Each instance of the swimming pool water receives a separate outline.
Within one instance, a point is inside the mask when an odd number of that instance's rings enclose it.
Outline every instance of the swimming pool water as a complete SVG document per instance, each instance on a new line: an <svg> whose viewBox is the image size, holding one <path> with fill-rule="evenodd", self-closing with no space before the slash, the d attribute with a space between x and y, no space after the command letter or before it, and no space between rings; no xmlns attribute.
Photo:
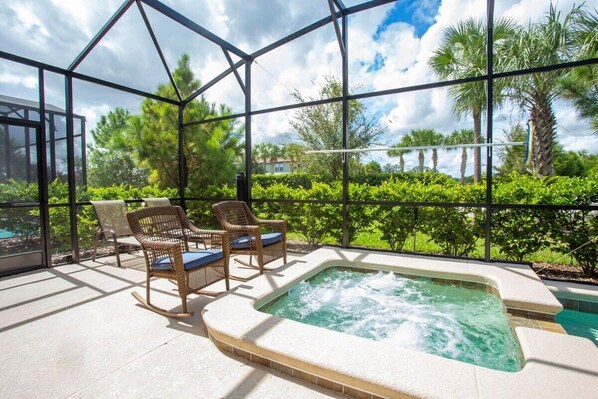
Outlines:
<svg viewBox="0 0 598 399"><path fill-rule="evenodd" d="M568 334L588 338L598 347L598 314L580 312L572 310L564 309L556 315L556 321L560 323Z"/></svg>
<svg viewBox="0 0 598 399"><path fill-rule="evenodd" d="M523 362L521 351L499 298L482 290L458 285L440 284L425 278L410 278L389 272L365 273L342 267L332 267L322 271L308 281L302 281L282 296L261 307L260 311L312 325L379 341L386 341L396 345L494 369L513 372L521 369Z"/></svg>

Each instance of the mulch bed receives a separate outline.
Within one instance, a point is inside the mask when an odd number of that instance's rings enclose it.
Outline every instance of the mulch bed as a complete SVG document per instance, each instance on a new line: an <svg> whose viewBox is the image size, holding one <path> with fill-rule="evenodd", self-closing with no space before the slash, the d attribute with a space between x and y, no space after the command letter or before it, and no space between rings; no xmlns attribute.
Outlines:
<svg viewBox="0 0 598 399"><path fill-rule="evenodd" d="M535 272L542 278L564 281L568 281L585 284L598 285L598 277L588 277L583 274L579 268L567 265L557 265L545 263L534 263L532 267Z"/></svg>

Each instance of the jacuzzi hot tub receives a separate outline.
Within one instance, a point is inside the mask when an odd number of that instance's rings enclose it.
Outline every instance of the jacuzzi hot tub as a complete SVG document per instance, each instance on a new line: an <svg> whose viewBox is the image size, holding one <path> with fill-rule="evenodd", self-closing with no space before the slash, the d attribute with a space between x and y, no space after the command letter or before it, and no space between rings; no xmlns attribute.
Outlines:
<svg viewBox="0 0 598 399"><path fill-rule="evenodd" d="M305 256L301 260L247 282L206 306L202 314L211 338L220 348L261 364L340 392L359 397L481 398L594 397L598 383L598 349L587 340L548 331L522 327L514 328L524 357L524 366L519 372L505 372L399 347L389 342L377 341L301 323L264 313L257 310L299 282L308 279L329 266L341 262L354 268L391 271L398 273L484 285L497 293L508 311L533 318L536 323L549 325L562 306L530 268L520 265L447 260L364 251L323 248Z"/></svg>

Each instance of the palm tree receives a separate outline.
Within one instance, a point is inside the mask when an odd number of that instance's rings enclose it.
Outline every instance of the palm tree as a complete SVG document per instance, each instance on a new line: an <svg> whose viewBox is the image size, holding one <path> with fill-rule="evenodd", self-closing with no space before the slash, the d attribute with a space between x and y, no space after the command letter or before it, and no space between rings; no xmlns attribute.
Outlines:
<svg viewBox="0 0 598 399"><path fill-rule="evenodd" d="M487 66L487 32L483 21L470 18L458 24L445 29L440 47L436 49L429 61L432 70L442 79L459 79L485 75ZM450 87L449 92L453 100L453 112L459 117L469 114L473 116L474 143L478 144L481 140L481 121L482 113L487 107L485 82L477 81ZM500 19L494 24L493 37L493 45L496 53L500 53L506 40L515 33L515 25L513 21L505 19ZM474 182L479 182L481 178L481 151L479 147L474 150ZM495 81L494 90L496 97L493 102L494 105L499 105L503 88L499 81Z"/></svg>
<svg viewBox="0 0 598 399"><path fill-rule="evenodd" d="M449 145L455 145L468 144L473 142L475 135L474 131L470 129L462 129L453 131L449 136L445 138L444 144ZM462 147L461 163L460 172L460 182L462 185L465 184L465 175L466 167L468 156L466 147ZM458 148L450 148L449 152Z"/></svg>
<svg viewBox="0 0 598 399"><path fill-rule="evenodd" d="M421 146L440 145L443 141L443 136L435 131L434 129L414 129L409 134L411 146ZM420 149L418 154L419 166L419 171L422 172L424 171L424 150ZM435 173L437 166L438 158L436 149L433 149L432 159L433 161L433 170Z"/></svg>
<svg viewBox="0 0 598 399"><path fill-rule="evenodd" d="M594 133L598 135L598 66L594 65L587 66L571 69L561 81L564 97L570 101L577 110L581 117L589 120ZM572 29L574 50L576 59L586 59L598 57L598 13L593 15L585 10L581 10L573 16L574 22Z"/></svg>
<svg viewBox="0 0 598 399"><path fill-rule="evenodd" d="M435 146L439 146L444 143L445 137L441 134L432 129L428 129L423 131L424 137L423 137L428 144L427 145ZM438 150L435 148L432 149L433 172L437 172L438 158Z"/></svg>
<svg viewBox="0 0 598 399"><path fill-rule="evenodd" d="M532 159L537 176L551 176L553 172L553 151L556 121L552 106L553 101L562 94L558 82L566 73L563 69L544 72L521 75L507 80L510 87L510 93L519 103L521 107L528 110L535 126ZM579 13L579 7L575 7L563 19L552 3L546 21L529 25L526 29L518 29L509 42L508 51L502 59L502 70L517 70L557 64L564 62L571 58L571 53L574 46L572 30L573 17Z"/></svg>
<svg viewBox="0 0 598 399"><path fill-rule="evenodd" d="M509 175L514 172L521 174L529 174L533 172L526 164L525 156L526 150L523 146L508 146L498 149L497 154L501 162L501 166L495 167L497 174L496 175L500 177ZM504 136L506 141L511 142L524 142L527 138L527 128L522 124L518 123L504 129Z"/></svg>
<svg viewBox="0 0 598 399"><path fill-rule="evenodd" d="M302 164L305 155L306 147L299 143L289 143L283 147L282 151L285 157L289 160L290 164L291 173L300 168Z"/></svg>
<svg viewBox="0 0 598 399"><path fill-rule="evenodd" d="M283 156L283 154L282 147L278 145L272 144L270 144L268 148L268 152L271 169L271 174L275 174L275 164L279 158Z"/></svg>
<svg viewBox="0 0 598 399"><path fill-rule="evenodd" d="M278 156L279 152L279 147L271 143L259 143L254 148L255 158L263 160L264 172L266 175L268 172L268 163L272 163L270 173L273 174L274 170L273 164Z"/></svg>
<svg viewBox="0 0 598 399"><path fill-rule="evenodd" d="M412 151L410 150L403 149L403 147L408 147L412 146L411 140L411 136L408 134L404 135L398 143L391 147L398 148L395 150L391 150L387 152L388 156L393 157L399 157L399 162L400 172L403 173L404 171L405 164L403 156Z"/></svg>

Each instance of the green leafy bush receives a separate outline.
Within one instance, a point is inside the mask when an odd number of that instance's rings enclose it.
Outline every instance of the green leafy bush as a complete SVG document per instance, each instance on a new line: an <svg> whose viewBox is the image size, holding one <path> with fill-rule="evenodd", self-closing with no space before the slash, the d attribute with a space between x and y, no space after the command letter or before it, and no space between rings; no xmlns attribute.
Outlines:
<svg viewBox="0 0 598 399"><path fill-rule="evenodd" d="M598 212L582 211L578 210L566 211L561 211L554 212L551 222L550 236L552 240L554 249L566 256L570 255L577 261L584 274L591 277L598 275L597 265L598 259ZM589 178L583 179L578 178L558 179L551 183L551 192L553 196L553 202L564 204L576 203L581 204L590 204L598 202L598 173L594 172Z"/></svg>
<svg viewBox="0 0 598 399"><path fill-rule="evenodd" d="M193 200L186 200L186 210L189 217L197 226L207 228L221 228L214 214L212 207L212 202L201 200L197 201ZM228 185L223 185L221 186L209 186L202 189L201 192L196 191L190 194L200 197L215 198L228 198L233 199L236 195L236 188Z"/></svg>
<svg viewBox="0 0 598 399"><path fill-rule="evenodd" d="M293 188L301 188L310 189L313 181L319 181L316 177L302 173L293 173L291 174L268 175L266 174L252 175L252 180L254 187L258 186L264 189L274 185L284 185ZM254 195L255 198L260 198L256 195Z"/></svg>
<svg viewBox="0 0 598 399"><path fill-rule="evenodd" d="M475 212L475 208L465 207L438 207L423 208L423 231L430 236L431 241L440 246L443 254L457 256L468 256L475 248L476 242L482 233L480 221L481 215ZM473 189L466 189L454 180L443 184L422 184L421 190L426 201L430 202L453 203L461 203L474 202L481 197L480 192Z"/></svg>
<svg viewBox="0 0 598 399"><path fill-rule="evenodd" d="M573 231L578 224L571 225L566 222L568 212L556 212L551 210L519 209L496 209L492 216L492 240L509 259L521 261L542 249L552 247L559 249L568 248L565 241L570 241L573 246L579 237L574 240L569 232ZM495 202L501 204L527 204L586 205L598 202L598 177L594 175L584 179L559 176L541 179L528 175L520 175L514 172L506 179L496 183L493 192ZM581 234L587 236L590 232Z"/></svg>
<svg viewBox="0 0 598 399"><path fill-rule="evenodd" d="M408 172L369 178L353 177L349 187L350 201L415 202L464 204L456 207L373 205L351 204L349 208L349 243L361 232L381 232L381 238L395 251L401 251L409 238L417 231L425 234L441 253L458 256L469 256L485 232L485 208L466 204L484 204L486 192L484 184L461 185L450 177L437 173L412 173ZM596 212L541 209L495 208L492 215L491 240L507 260L524 261L538 251L549 248L573 257L587 275L596 275L598 223ZM254 213L263 218L287 220L288 231L299 233L310 245L329 241L342 243L342 185L340 181L324 182L320 177L301 174L255 176L252 192ZM540 179L527 175L511 174L494 180L493 201L497 204L532 204L585 205L598 203L598 171L584 178L555 177ZM146 197L177 197L176 189L162 190L155 186L137 188L121 185L77 191L78 202L96 199L136 199ZM38 211L24 208L1 212L3 227L28 240L35 240L39 234ZM69 207L50 207L50 223L53 245L68 250L70 246ZM37 200L37 185L11 181L0 185L0 202L12 202L16 200ZM77 208L80 247L89 247L98 226L92 207L83 204ZM209 200L186 200L187 213L200 227L219 228ZM191 196L210 198L235 198L235 186L204 186L187 194ZM68 185L56 180L49 185L50 204L68 204ZM312 203L308 201L335 201L339 203ZM130 208L135 208L139 204L130 204Z"/></svg>
<svg viewBox="0 0 598 399"><path fill-rule="evenodd" d="M408 237L415 231L417 224L417 208L404 206L376 206L373 210L374 217L377 222L377 226L382 233L382 240L386 241L393 251L401 251ZM408 182L395 179L389 179L373 190L372 196L381 201L387 201L408 202L415 201L420 190Z"/></svg>
<svg viewBox="0 0 598 399"><path fill-rule="evenodd" d="M554 243L554 249L566 256L572 255L580 266L584 274L590 277L594 277L598 276L597 264L598 258L598 216L596 212L580 211L558 211L554 219L553 227L551 232Z"/></svg>
<svg viewBox="0 0 598 399"><path fill-rule="evenodd" d="M2 228L7 230L18 236L27 243L31 243L38 239L40 231L39 220L39 212L34 208L16 208L12 209L1 210L0 217L2 224ZM32 184L28 185L21 181L10 180L7 184L0 185L0 202L10 203L17 201L37 201L38 195L38 188L37 184Z"/></svg>
<svg viewBox="0 0 598 399"><path fill-rule="evenodd" d="M304 203L300 206L302 213L295 226L295 231L303 235L309 244L319 244L327 237L335 237L337 242L342 241L342 236L339 241L338 233L342 228L342 206L339 204L326 204ZM339 200L342 196L341 188L339 184L330 185L316 182L312 184L311 189L300 192L301 197L299 199L320 201L333 200Z"/></svg>

